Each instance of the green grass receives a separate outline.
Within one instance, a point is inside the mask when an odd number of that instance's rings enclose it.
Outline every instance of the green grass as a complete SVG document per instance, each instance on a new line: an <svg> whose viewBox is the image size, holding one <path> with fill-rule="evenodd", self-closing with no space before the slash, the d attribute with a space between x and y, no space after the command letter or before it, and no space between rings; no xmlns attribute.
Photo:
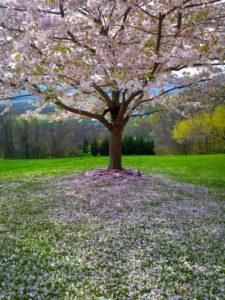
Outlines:
<svg viewBox="0 0 225 300"><path fill-rule="evenodd" d="M143 172L145 172L164 175L179 181L203 185L208 187L225 188L225 155L221 154L222 155L208 155L176 156L127 156L123 158L123 163L125 167L130 167L139 169ZM74 158L51 159L35 160L0 160L0 181L5 181L17 179L42 177L47 176L59 176L70 173L82 171L93 168L107 166L108 158L106 157L78 157Z"/></svg>
<svg viewBox="0 0 225 300"><path fill-rule="evenodd" d="M149 175L137 180L116 179L112 182L96 182L91 178L84 178L81 174L65 175L107 165L107 157L88 157L61 159L29 160L0 160L0 299L135 299L223 299L225 282L224 229L224 216L225 210L224 191L218 188L225 188L225 155L209 155L205 156L129 156L123 158L124 166L137 168L146 173L163 174L164 178ZM190 182L198 185L191 186L170 181L165 176L181 182ZM219 189L207 190L198 184Z"/></svg>
<svg viewBox="0 0 225 300"><path fill-rule="evenodd" d="M19 162L8 162L8 172L13 163L17 163L16 176L13 182L13 171L9 180L0 183L0 299L106 299L124 300L129 299L224 299L225 273L225 258L224 247L225 239L224 224L225 202L218 198L223 192L214 189L206 191L204 187L181 184L150 175L138 180L116 179L112 182L95 182L92 177L88 179L79 174L55 178L38 177L34 174L53 174L59 161L58 171L69 172L73 169L76 162L80 161L80 169L84 168L80 160L69 160L39 161L35 168L28 160L19 166ZM137 164L138 158L126 158ZM145 158L145 161L153 161L160 158ZM7 173L6 163L4 173L2 168L2 176ZM98 164L103 163L99 157ZM25 179L18 182L20 177Z"/></svg>

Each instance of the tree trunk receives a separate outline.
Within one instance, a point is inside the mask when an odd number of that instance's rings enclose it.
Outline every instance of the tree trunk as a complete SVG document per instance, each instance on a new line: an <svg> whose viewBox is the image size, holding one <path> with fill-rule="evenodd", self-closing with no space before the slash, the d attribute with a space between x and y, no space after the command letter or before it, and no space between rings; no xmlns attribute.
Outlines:
<svg viewBox="0 0 225 300"><path fill-rule="evenodd" d="M122 130L119 128L114 128L112 132L111 130L110 142L109 149L109 168L112 169L121 169L122 167L122 158L121 160L122 152Z"/></svg>

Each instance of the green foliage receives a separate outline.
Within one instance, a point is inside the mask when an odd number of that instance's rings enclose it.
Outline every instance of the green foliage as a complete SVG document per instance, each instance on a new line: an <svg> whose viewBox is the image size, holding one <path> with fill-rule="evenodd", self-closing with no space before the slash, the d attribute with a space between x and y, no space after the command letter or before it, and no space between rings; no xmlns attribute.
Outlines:
<svg viewBox="0 0 225 300"><path fill-rule="evenodd" d="M101 140L100 139L98 147L99 153L101 156L105 156L109 155L109 142L108 138L105 138Z"/></svg>
<svg viewBox="0 0 225 300"><path fill-rule="evenodd" d="M88 142L86 138L83 140L82 150L83 148L83 153L88 153Z"/></svg>
<svg viewBox="0 0 225 300"><path fill-rule="evenodd" d="M44 69L38 65L37 64L34 68L34 71L35 75L42 75L44 73Z"/></svg>
<svg viewBox="0 0 225 300"><path fill-rule="evenodd" d="M155 46L155 40L154 39L150 39L145 43L144 47L147 48L153 48L151 47Z"/></svg>
<svg viewBox="0 0 225 300"><path fill-rule="evenodd" d="M123 154L128 155L135 154L136 150L136 147L134 139L132 136L125 136L122 143L122 152Z"/></svg>
<svg viewBox="0 0 225 300"><path fill-rule="evenodd" d="M145 154L150 155L155 155L154 146L154 141L146 141L145 144Z"/></svg>
<svg viewBox="0 0 225 300"><path fill-rule="evenodd" d="M142 136L138 136L134 141L135 141L135 147L136 145L135 149L136 148L135 150L136 154L147 154L145 153L146 149L146 144Z"/></svg>
<svg viewBox="0 0 225 300"><path fill-rule="evenodd" d="M154 149L154 142L152 141L144 141L143 137L141 136L133 137L129 135L124 137L122 145L122 150L123 154L128 155L136 154L139 155L144 155L146 154L151 155L155 154Z"/></svg>
<svg viewBox="0 0 225 300"><path fill-rule="evenodd" d="M90 145L90 151L92 155L93 156L97 156L99 151L98 148L98 144L95 139L94 139Z"/></svg>
<svg viewBox="0 0 225 300"><path fill-rule="evenodd" d="M184 120L177 123L173 131L173 138L181 144L186 145L188 153L225 153L225 120L224 122L225 114L225 105L220 105L211 113L206 112L197 114L187 120Z"/></svg>
<svg viewBox="0 0 225 300"><path fill-rule="evenodd" d="M62 53L63 54L67 52L71 51L70 48L65 45L56 45L58 46L54 46L53 51Z"/></svg>
<svg viewBox="0 0 225 300"><path fill-rule="evenodd" d="M208 53L210 50L210 44L206 44L202 45L198 45L197 48L200 52L204 53Z"/></svg>
<svg viewBox="0 0 225 300"><path fill-rule="evenodd" d="M201 20L207 19L208 15L208 13L203 11L200 11L202 12L198 12L194 17L194 20L198 22L203 21Z"/></svg>
<svg viewBox="0 0 225 300"><path fill-rule="evenodd" d="M157 78L151 73L153 72L149 71L145 73L146 77L151 81L153 81Z"/></svg>
<svg viewBox="0 0 225 300"><path fill-rule="evenodd" d="M155 154L154 149L154 142L152 141L144 141L143 137L141 136L134 137L130 135L126 135L123 139L122 144L122 153L125 155L135 155L133 154L142 155L153 155ZM101 156L105 156L109 155L109 142L108 138L103 138L105 139L100 140L98 144L96 143L98 142L94 141L90 144L91 153L94 157L95 156L99 153Z"/></svg>

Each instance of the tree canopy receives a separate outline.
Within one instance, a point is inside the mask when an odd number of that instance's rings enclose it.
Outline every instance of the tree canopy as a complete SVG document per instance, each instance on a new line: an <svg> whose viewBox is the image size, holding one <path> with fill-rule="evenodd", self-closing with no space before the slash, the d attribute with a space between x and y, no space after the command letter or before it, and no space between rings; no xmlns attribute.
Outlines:
<svg viewBox="0 0 225 300"><path fill-rule="evenodd" d="M37 105L37 110L28 112L30 116L37 116L49 102L56 104L58 108L54 115L55 119L82 116L96 119L105 125L108 130L112 132L113 144L111 154L120 155L121 143L121 132L131 116L150 114L149 105L157 104L161 97L173 91L190 87L213 78L222 72L225 58L225 52L224 48L225 36L224 32L225 20L224 16L225 4L223 0L168 0L164 1L126 0L95 0L50 0L26 0L22 2L18 0L2 0L0 6L0 16L1 20L0 29L0 99L6 103L13 98L11 94L22 90L33 95L39 95L34 100ZM10 102L5 110L9 110Z"/></svg>
<svg viewBox="0 0 225 300"><path fill-rule="evenodd" d="M1 89L1 100L11 98L12 92L24 90L39 96L37 113L41 110L46 103L51 102L57 104L60 108L56 115L70 117L70 113L61 112L61 108L73 114L96 118L110 128L111 124L107 117L111 113L112 120L116 116L119 121L123 122L134 113L139 105L144 105L158 98L150 94L150 88L155 87L162 89L159 94L167 92L171 88L165 89L165 83L172 84L172 88L187 86L208 78L212 72L220 71L219 65L224 64L224 1L214 0L124 1L79 1L75 0L45 1L16 1L2 0L0 8L1 23L0 27L1 41L1 73L0 77ZM115 99L122 103L119 114L111 108ZM199 72L190 78L188 71L190 67L202 67ZM180 81L174 76L174 71L184 71Z"/></svg>

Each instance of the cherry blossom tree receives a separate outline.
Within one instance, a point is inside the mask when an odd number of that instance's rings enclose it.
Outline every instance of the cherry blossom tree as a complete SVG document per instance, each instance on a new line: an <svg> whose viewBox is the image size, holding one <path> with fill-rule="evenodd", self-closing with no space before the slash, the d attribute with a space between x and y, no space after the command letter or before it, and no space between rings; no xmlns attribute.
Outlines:
<svg viewBox="0 0 225 300"><path fill-rule="evenodd" d="M225 24L225 4L223 0L95 0L23 0L2 0L0 4L0 98L7 105L4 111L9 109L11 100L17 98L14 93L23 91L30 95L37 95L35 101L37 108L26 113L31 117L40 114L44 107L53 102L57 108L51 117L55 119L77 117L89 117L99 121L111 132L109 168L121 170L121 142L123 129L131 117L153 113L152 108L174 90L192 87L217 76L222 72L225 56L224 44L225 40L224 28Z"/></svg>

